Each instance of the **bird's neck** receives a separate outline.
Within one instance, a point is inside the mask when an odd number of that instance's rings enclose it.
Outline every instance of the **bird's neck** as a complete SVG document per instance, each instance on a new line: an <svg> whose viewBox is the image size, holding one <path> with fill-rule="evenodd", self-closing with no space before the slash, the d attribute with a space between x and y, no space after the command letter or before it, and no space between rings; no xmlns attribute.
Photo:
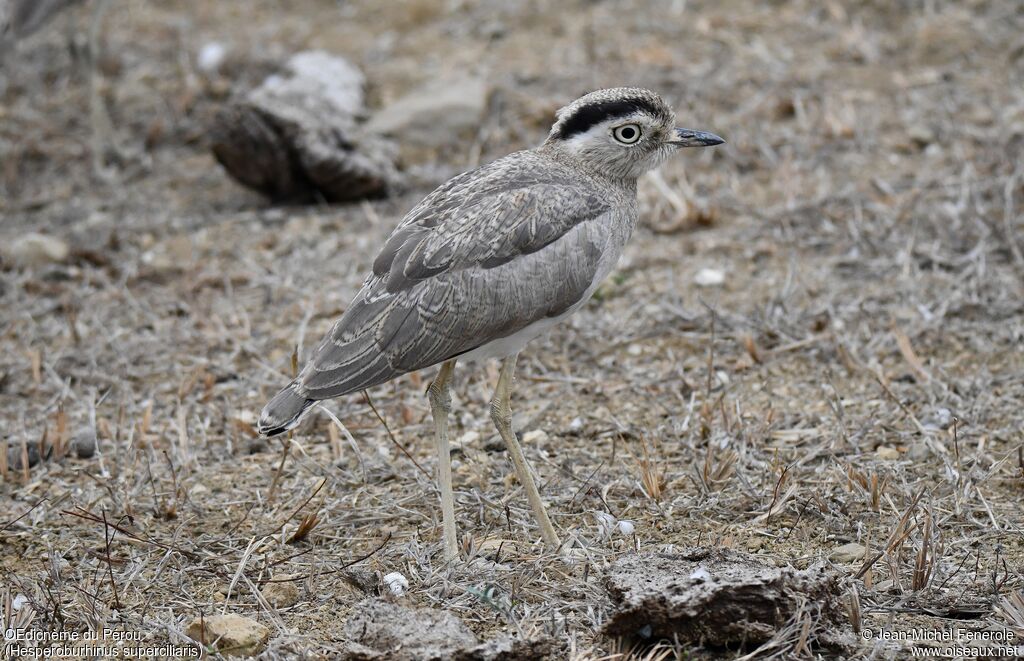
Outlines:
<svg viewBox="0 0 1024 661"><path fill-rule="evenodd" d="M626 193L635 195L637 187L638 178L630 173L618 172L611 168L601 167L581 157L557 142L548 140L536 150L554 161L585 173L594 179L602 183L619 189Z"/></svg>

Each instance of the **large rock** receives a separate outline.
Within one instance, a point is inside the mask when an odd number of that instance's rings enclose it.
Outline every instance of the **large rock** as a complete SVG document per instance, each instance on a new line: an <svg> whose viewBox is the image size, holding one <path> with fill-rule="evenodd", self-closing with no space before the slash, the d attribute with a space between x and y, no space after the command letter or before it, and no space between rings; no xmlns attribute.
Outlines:
<svg viewBox="0 0 1024 661"><path fill-rule="evenodd" d="M270 631L267 627L251 619L235 614L224 614L201 618L197 618L188 625L186 633L189 637L205 646L213 646L217 651L225 656L237 656L241 657L254 656L264 649L269 639Z"/></svg>
<svg viewBox="0 0 1024 661"><path fill-rule="evenodd" d="M459 79L434 81L402 97L374 115L367 124L368 130L397 139L403 147L410 145L433 148L450 145L478 129L487 106L488 86L481 78L461 78Z"/></svg>
<svg viewBox="0 0 1024 661"><path fill-rule="evenodd" d="M810 632L819 642L826 637L829 645L837 645L835 631L845 630L845 611L841 603L838 576L820 565L804 570L766 565L754 556L729 550L695 547L678 554L648 554L627 556L613 563L607 572L606 585L615 607L603 630L609 635L647 639L677 639L719 646L765 642L806 607L818 625Z"/></svg>
<svg viewBox="0 0 1024 661"><path fill-rule="evenodd" d="M362 130L357 120L364 112L364 77L356 67L342 58L319 51L298 53L290 59L281 75L270 76L260 87L234 100L218 113L211 130L212 149L216 158L236 180L275 199L347 201L384 196L398 185L399 176L394 163L396 149L389 142Z"/></svg>
<svg viewBox="0 0 1024 661"><path fill-rule="evenodd" d="M551 639L543 638L524 640L503 636L481 643L475 634L457 617L445 611L427 608L415 609L380 599L369 598L356 605L343 629L350 642L344 658L350 661L449 661L527 661L550 658L555 650Z"/></svg>

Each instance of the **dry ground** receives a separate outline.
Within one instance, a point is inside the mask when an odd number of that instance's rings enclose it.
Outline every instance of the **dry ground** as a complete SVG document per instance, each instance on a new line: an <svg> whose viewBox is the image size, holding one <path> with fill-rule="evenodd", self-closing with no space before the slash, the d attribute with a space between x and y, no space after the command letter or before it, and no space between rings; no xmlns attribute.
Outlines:
<svg viewBox="0 0 1024 661"><path fill-rule="evenodd" d="M5 242L30 229L64 237L74 249L64 264L0 270L0 432L13 444L58 441L95 427L100 451L93 459L52 459L0 483L0 587L30 600L36 627L76 629L116 626L179 643L191 618L224 610L256 617L274 629L267 659L339 650L345 613L364 594L342 567L408 576L411 603L449 609L482 634L538 630L556 637L568 658L593 658L622 649L596 632L609 613L600 578L605 562L622 554L702 543L729 546L802 568L853 540L884 556L862 573L860 562L836 565L859 596L864 629L1003 627L1000 600L1024 589L1024 436L1024 221L1024 10L1016 2L571 2L145 2L131 0L111 10L99 69L120 157L107 159L106 177L92 173L87 75L79 35L89 10L72 12L16 47L0 109L0 232ZM682 124L719 132L729 144L677 159L641 185L645 217L618 270L580 314L524 353L513 406L557 528L576 550L575 565L543 553L523 495L489 425L486 405L495 369L459 369L455 405L457 511L469 562L446 568L441 561L425 375L411 375L369 393L386 427L361 395L329 404L355 437L355 450L322 413L294 437L278 480L281 446L253 439L254 413L291 372L291 352L304 356L354 294L380 240L419 196L454 172L541 140L555 108L588 89L622 83L656 88L678 108ZM444 71L477 70L493 84L488 118L473 141L454 140L432 163L416 167L413 190L394 200L351 206L274 207L231 182L206 151L204 129L231 85L250 86L292 51L329 48L364 67L377 105ZM302 600L276 613L260 606L254 593L268 578L296 576ZM211 39L231 48L224 76L210 79L195 71L194 54ZM679 644L673 653L685 658L732 658L752 651ZM760 656L811 654L783 635ZM872 642L850 655L899 658L895 646ZM721 287L697 287L694 276L706 267L726 274ZM609 528L607 515L633 523L634 536ZM288 541L311 514L318 520L303 540Z"/></svg>

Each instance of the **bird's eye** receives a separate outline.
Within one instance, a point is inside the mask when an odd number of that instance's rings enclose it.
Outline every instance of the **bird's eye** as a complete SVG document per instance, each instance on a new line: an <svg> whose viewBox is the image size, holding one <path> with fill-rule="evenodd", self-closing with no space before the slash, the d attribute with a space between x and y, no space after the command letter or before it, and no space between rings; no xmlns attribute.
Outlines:
<svg viewBox="0 0 1024 661"><path fill-rule="evenodd" d="M622 126L616 127L613 131L613 137L619 142L623 144L633 144L637 142L641 136L641 128L636 124L627 124Z"/></svg>

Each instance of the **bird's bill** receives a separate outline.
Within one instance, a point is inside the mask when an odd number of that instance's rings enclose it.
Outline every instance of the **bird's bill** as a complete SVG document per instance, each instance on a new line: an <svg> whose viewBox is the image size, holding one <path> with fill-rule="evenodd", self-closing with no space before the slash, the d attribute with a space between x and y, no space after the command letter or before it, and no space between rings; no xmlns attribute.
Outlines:
<svg viewBox="0 0 1024 661"><path fill-rule="evenodd" d="M718 145L726 142L722 138L710 132L700 131L682 128L675 128L675 139L668 142L678 147L702 147Z"/></svg>

